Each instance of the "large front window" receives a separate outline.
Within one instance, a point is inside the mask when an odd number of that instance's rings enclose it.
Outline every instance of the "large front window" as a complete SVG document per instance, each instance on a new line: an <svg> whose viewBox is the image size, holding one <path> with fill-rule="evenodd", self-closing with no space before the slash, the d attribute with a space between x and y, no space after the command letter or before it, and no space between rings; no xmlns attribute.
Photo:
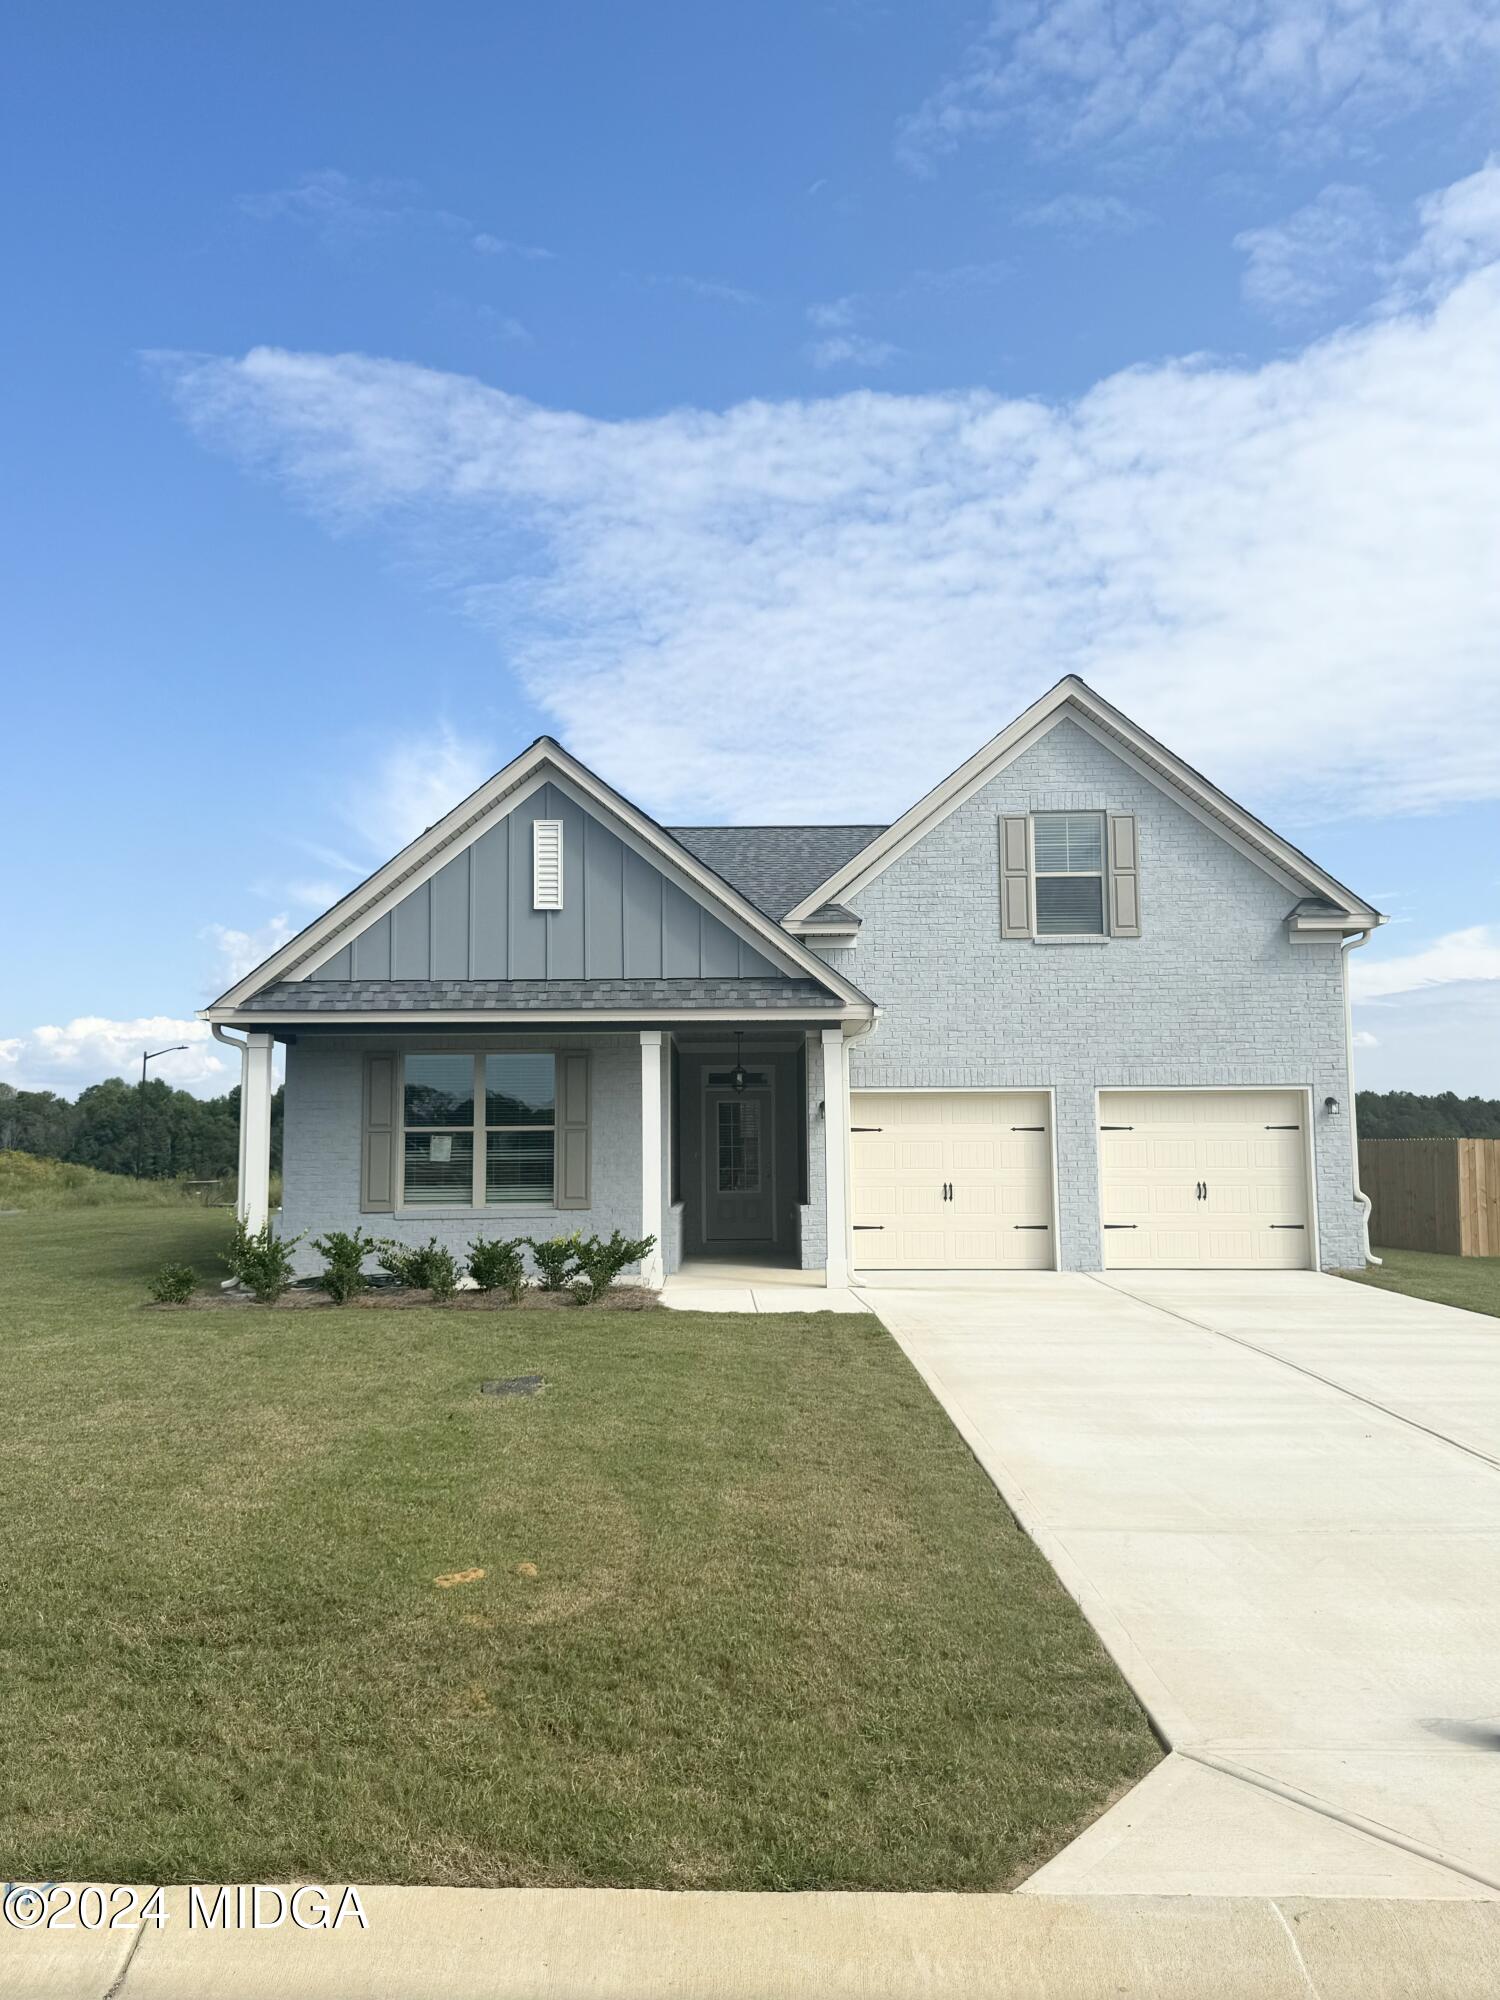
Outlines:
<svg viewBox="0 0 1500 2000"><path fill-rule="evenodd" d="M554 1192L555 1062L552 1054L414 1052L404 1059L404 1204L474 1206L516 1204L551 1205Z"/></svg>

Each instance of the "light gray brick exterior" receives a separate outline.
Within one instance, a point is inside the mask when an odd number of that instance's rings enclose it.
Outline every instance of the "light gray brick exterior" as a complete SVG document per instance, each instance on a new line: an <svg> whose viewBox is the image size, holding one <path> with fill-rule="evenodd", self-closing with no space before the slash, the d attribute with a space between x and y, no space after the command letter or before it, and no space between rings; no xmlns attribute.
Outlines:
<svg viewBox="0 0 1500 2000"><path fill-rule="evenodd" d="M1055 1090L1061 1264L1072 1271L1101 1267L1094 1090L1114 1086L1308 1086L1312 1091L1321 1264L1330 1269L1362 1263L1360 1212L1354 1198L1342 970L1337 942L1291 943L1284 922L1301 891L1289 890L1069 719L1058 724L849 902L863 920L857 949L823 955L872 997L882 1012L874 1031L850 1048L851 1087L1049 1087ZM1141 936L1099 943L1042 945L999 937L998 820L1001 814L1064 809L1132 811L1139 822ZM1329 1094L1339 1099L1342 1115L1330 1119L1320 1108Z"/></svg>
<svg viewBox="0 0 1500 2000"><path fill-rule="evenodd" d="M327 1230L361 1227L375 1235L417 1245L433 1236L460 1257L475 1236L559 1235L573 1232L641 1234L640 1043L637 1034L597 1034L573 1039L565 1045L592 1050L591 1208L558 1210L549 1205L458 1211L434 1209L362 1217L359 1206L363 1055L368 1048L391 1046L379 1037L305 1036L287 1048L282 1234L305 1236L296 1253L296 1272L308 1276L322 1267L311 1240ZM475 1039L435 1034L422 1046L473 1047ZM552 1037L546 1046L564 1047L562 1038Z"/></svg>

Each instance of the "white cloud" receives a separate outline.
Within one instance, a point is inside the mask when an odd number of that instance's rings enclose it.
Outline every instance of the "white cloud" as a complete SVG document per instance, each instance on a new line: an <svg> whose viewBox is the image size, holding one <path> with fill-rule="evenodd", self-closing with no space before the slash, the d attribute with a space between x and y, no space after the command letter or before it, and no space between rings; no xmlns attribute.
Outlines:
<svg viewBox="0 0 1500 2000"><path fill-rule="evenodd" d="M214 954L214 996L228 989L266 959L293 935L297 929L283 912L258 928L250 931L215 923L206 926L203 935L211 944Z"/></svg>
<svg viewBox="0 0 1500 2000"><path fill-rule="evenodd" d="M825 330L845 329L853 324L860 308L860 302L853 294L838 299L815 303L807 308L807 317L810 324L817 328Z"/></svg>
<svg viewBox="0 0 1500 2000"><path fill-rule="evenodd" d="M1492 536L1500 494L1500 265L1260 368L1196 358L1133 368L1062 404L982 391L901 396L870 392L613 420L547 409L471 380L391 361L275 351L165 362L183 411L200 431L277 473L334 520L387 524L403 561L439 548L432 578L495 631L513 671L576 751L664 815L861 818L896 812L1063 673L1076 670L1250 804L1313 816L1406 810L1500 794L1500 576ZM487 764L449 734L438 743L456 768L436 772L431 745L403 755L383 784L412 804L361 820L381 851L438 815Z"/></svg>
<svg viewBox="0 0 1500 2000"><path fill-rule="evenodd" d="M1474 981L1500 981L1500 926L1480 925L1453 932L1418 950L1389 958L1356 958L1350 964L1351 994L1360 1002L1369 1003L1392 995Z"/></svg>
<svg viewBox="0 0 1500 2000"><path fill-rule="evenodd" d="M920 173L967 140L1019 125L1045 150L1145 141L1158 148L1186 141L1261 134L1292 152L1331 154L1411 111L1465 85L1482 87L1500 55L1500 6L1489 0L995 0L988 28L960 65L897 130L897 157Z"/></svg>
<svg viewBox="0 0 1500 2000"><path fill-rule="evenodd" d="M79 1017L64 1025L42 1025L23 1035L0 1040L0 1079L22 1089L52 1089L68 1095L113 1075L138 1081L142 1054L186 1042L186 1050L162 1055L150 1065L149 1076L202 1095L220 1095L239 1081L237 1060L212 1039L210 1025L199 1021L157 1016L120 1021L97 1017Z"/></svg>
<svg viewBox="0 0 1500 2000"><path fill-rule="evenodd" d="M547 248L500 238L486 231L479 231L471 236L471 247L481 255L502 257L513 256L525 261L555 261L556 253Z"/></svg>
<svg viewBox="0 0 1500 2000"><path fill-rule="evenodd" d="M526 261L553 261L556 253L546 248L501 237L477 227L469 217L419 201L420 189L412 182L381 180L361 181L333 168L304 174L286 188L240 197L241 212L261 221L291 221L310 229L327 247L343 250L398 229L435 231L461 240L476 254L487 257L514 257Z"/></svg>
<svg viewBox="0 0 1500 2000"><path fill-rule="evenodd" d="M1065 235L1078 238L1101 234L1134 232L1156 220L1149 212L1116 196L1074 192L1061 194L1050 199L1018 210L1014 219L1022 227L1056 230Z"/></svg>
<svg viewBox="0 0 1500 2000"><path fill-rule="evenodd" d="M807 349L808 357L816 368L823 369L847 366L859 368L882 368L901 352L893 343L854 332L832 335L811 344Z"/></svg>
<svg viewBox="0 0 1500 2000"><path fill-rule="evenodd" d="M1363 187L1334 183L1283 222L1241 232L1233 241L1248 259L1241 286L1247 301L1274 319L1289 323L1325 308L1365 285L1378 273L1386 254L1388 227L1382 205Z"/></svg>
<svg viewBox="0 0 1500 2000"><path fill-rule="evenodd" d="M486 740L461 736L445 722L425 735L406 730L399 743L375 760L371 776L349 782L339 806L344 818L382 862L448 812L496 770L502 760Z"/></svg>
<svg viewBox="0 0 1500 2000"><path fill-rule="evenodd" d="M1500 155L1495 155L1476 173L1425 198L1418 206L1418 239L1394 274L1399 292L1447 287L1464 274L1500 259Z"/></svg>
<svg viewBox="0 0 1500 2000"><path fill-rule="evenodd" d="M1379 1046L1379 1038L1369 1031L1361 1030L1354 1033L1353 1038L1354 1046L1358 1049L1369 1049Z"/></svg>

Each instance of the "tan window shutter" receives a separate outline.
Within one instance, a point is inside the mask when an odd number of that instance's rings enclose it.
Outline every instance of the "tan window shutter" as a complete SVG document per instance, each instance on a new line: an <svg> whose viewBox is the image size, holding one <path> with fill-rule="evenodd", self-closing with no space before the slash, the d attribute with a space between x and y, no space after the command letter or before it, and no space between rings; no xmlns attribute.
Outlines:
<svg viewBox="0 0 1500 2000"><path fill-rule="evenodd" d="M568 1052L557 1056L557 1105L555 1187L555 1205L561 1209L587 1209L591 1204L590 1171L590 1058L586 1052Z"/></svg>
<svg viewBox="0 0 1500 2000"><path fill-rule="evenodd" d="M533 872L534 886L533 907L537 910L561 910L563 906L563 871L562 856L563 822L556 819L539 819L533 822Z"/></svg>
<svg viewBox="0 0 1500 2000"><path fill-rule="evenodd" d="M1007 816L1000 819L1001 914L1001 938L1029 938L1031 934L1031 896L1028 818L1024 815Z"/></svg>
<svg viewBox="0 0 1500 2000"><path fill-rule="evenodd" d="M1137 824L1135 815L1112 815L1108 816L1109 906L1110 932L1117 937L1138 937L1140 932L1139 878Z"/></svg>
<svg viewBox="0 0 1500 2000"><path fill-rule="evenodd" d="M397 1057L393 1054L368 1054L364 1060L361 1172L361 1211L365 1213L390 1213L394 1207L399 1122L397 1115Z"/></svg>

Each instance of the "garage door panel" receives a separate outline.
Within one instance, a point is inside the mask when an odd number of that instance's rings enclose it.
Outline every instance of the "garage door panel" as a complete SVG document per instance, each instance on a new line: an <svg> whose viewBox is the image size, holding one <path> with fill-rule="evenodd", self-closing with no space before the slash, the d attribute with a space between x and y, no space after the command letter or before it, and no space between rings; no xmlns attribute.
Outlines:
<svg viewBox="0 0 1500 2000"><path fill-rule="evenodd" d="M1304 1135L1305 1100L1299 1091L1103 1092L1100 1101L1100 1159L1104 1257L1107 1268L1300 1268L1310 1262L1311 1234Z"/></svg>
<svg viewBox="0 0 1500 2000"><path fill-rule="evenodd" d="M851 1099L851 1168L855 1263L869 1269L1049 1268L1052 1264L1050 1107L1045 1094L986 1092L855 1092Z"/></svg>

